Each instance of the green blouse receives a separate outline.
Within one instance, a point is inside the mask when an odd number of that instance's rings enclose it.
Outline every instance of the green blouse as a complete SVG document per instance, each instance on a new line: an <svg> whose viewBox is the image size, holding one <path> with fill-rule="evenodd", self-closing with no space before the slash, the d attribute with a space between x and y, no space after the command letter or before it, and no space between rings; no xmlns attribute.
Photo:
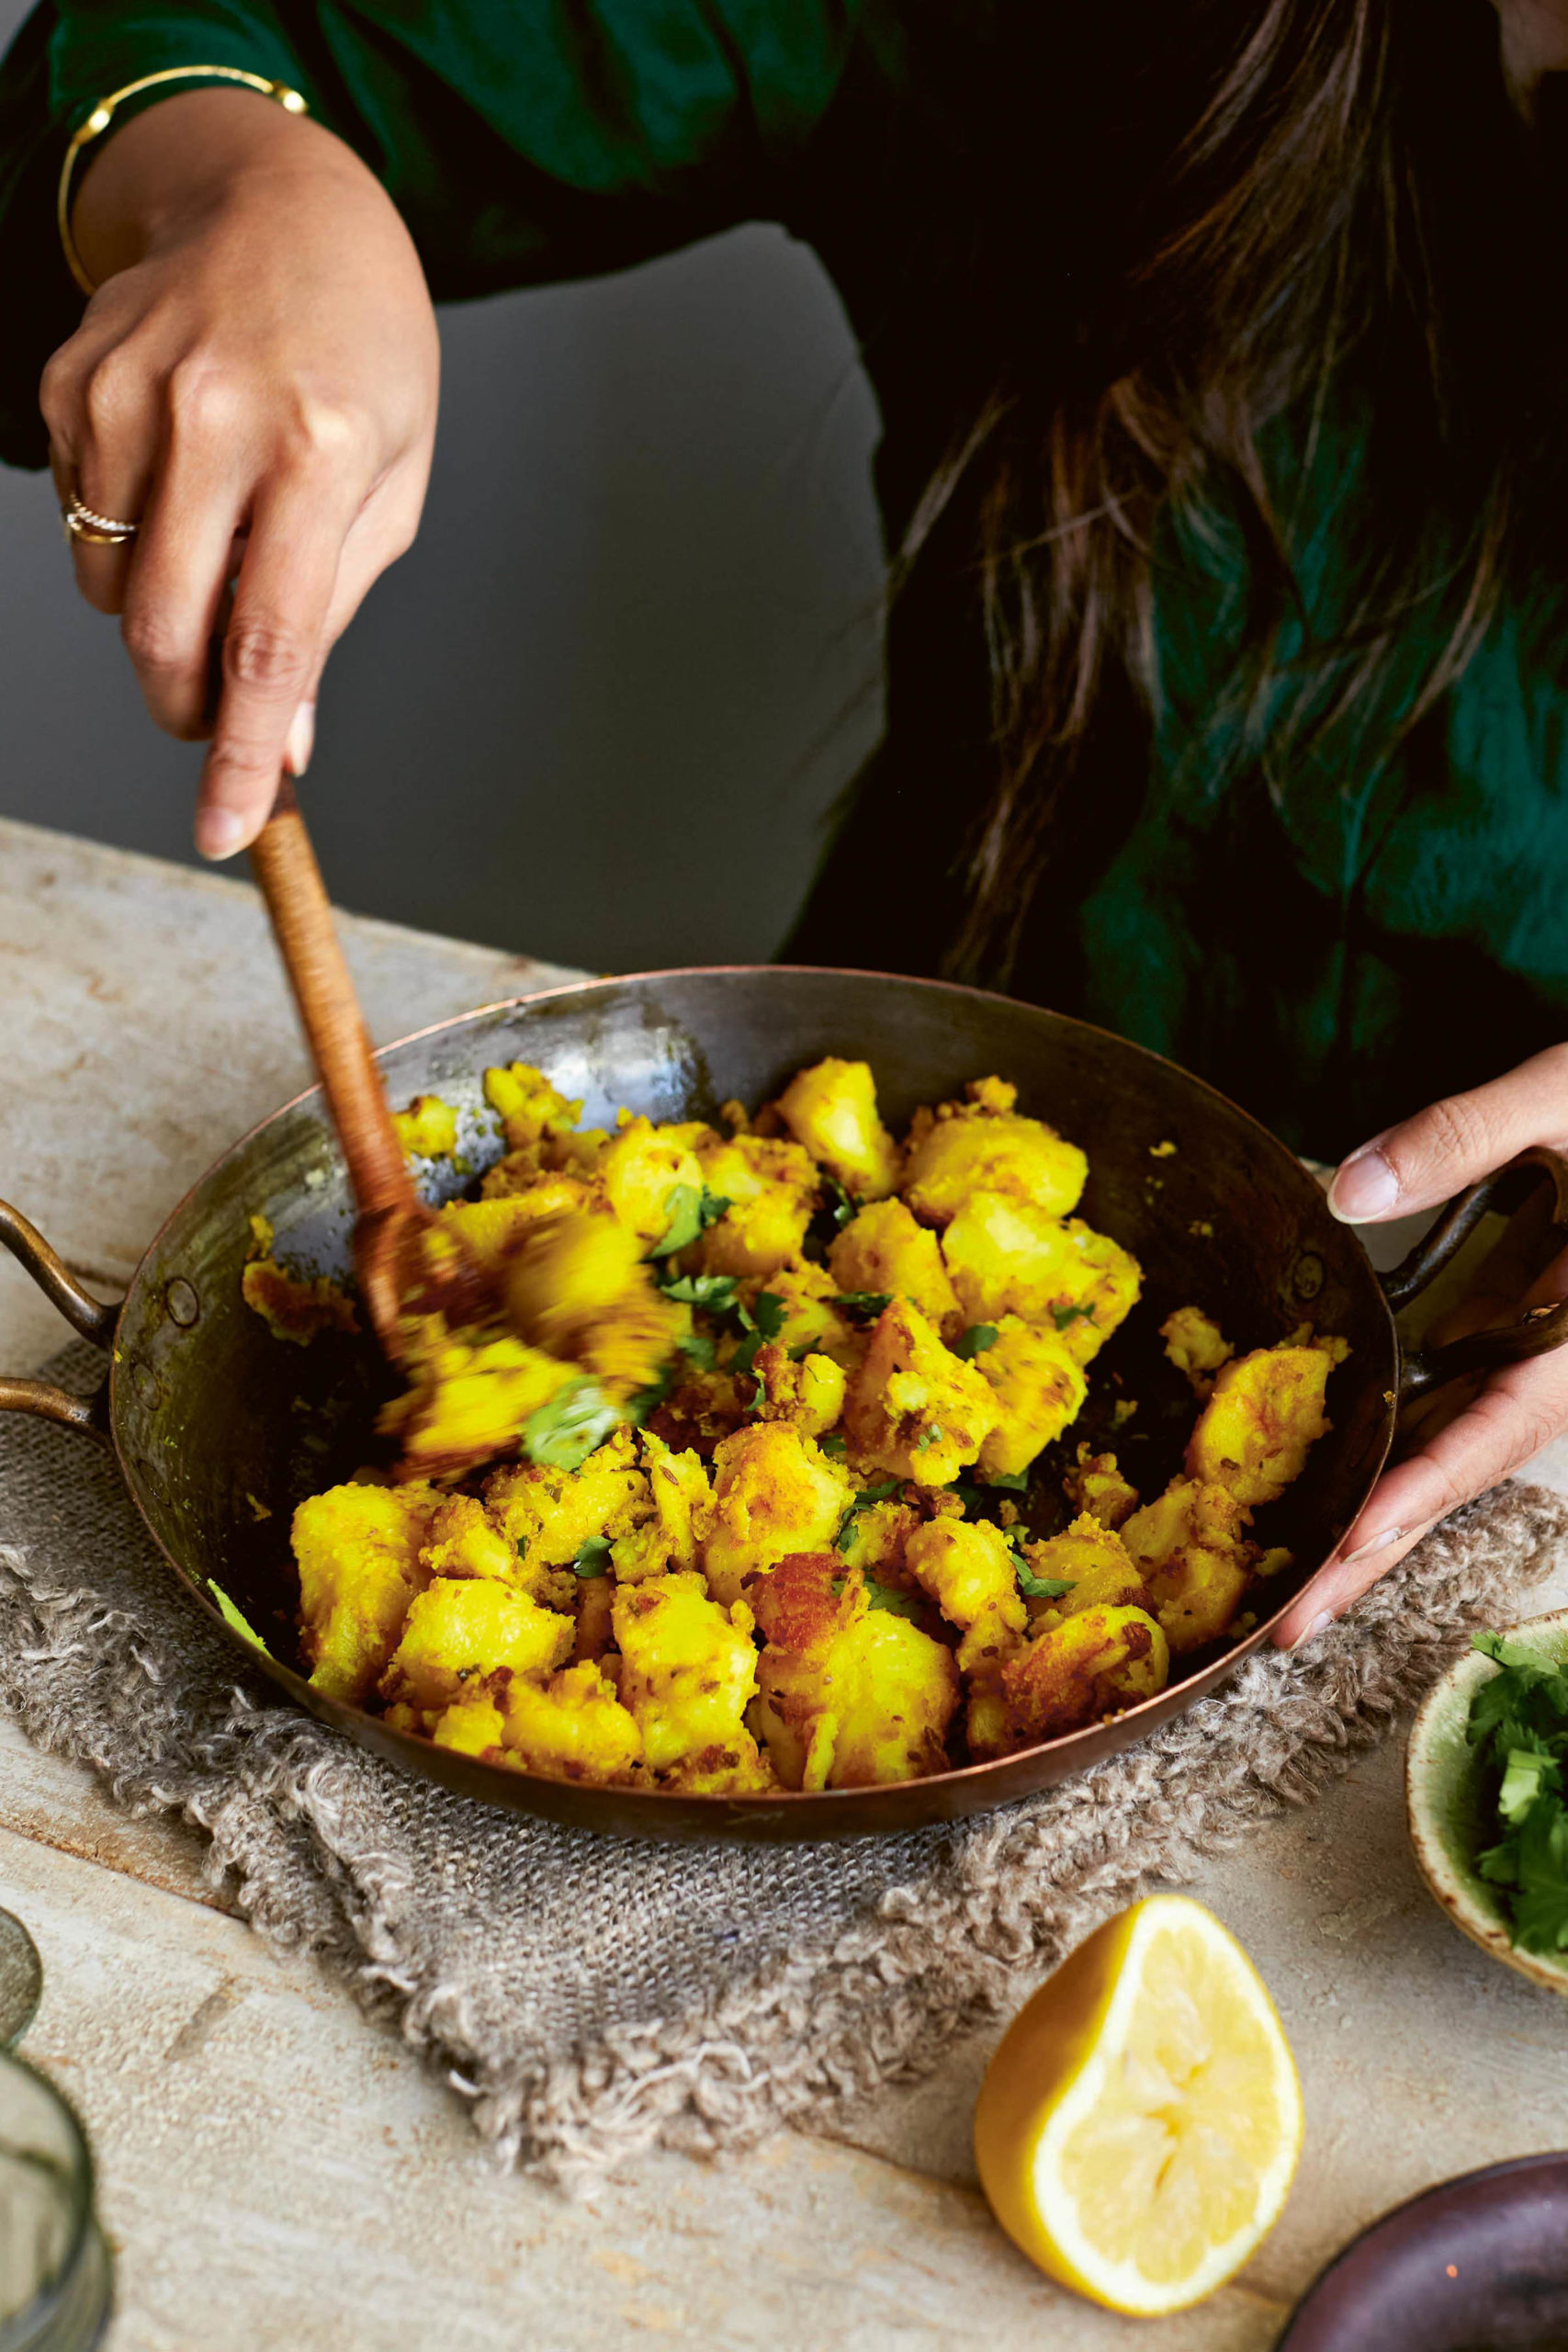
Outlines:
<svg viewBox="0 0 1568 2352"><path fill-rule="evenodd" d="M14 42L0 78L0 458L36 467L46 456L35 393L41 363L80 316L53 230L53 193L65 138L97 97L164 65L236 65L293 85L381 177L412 228L437 300L617 269L751 218L776 220L814 245L840 289L882 407L876 486L894 541L944 444L953 413L933 391L956 334L951 222L986 135L965 114L962 74L924 49L912 0L44 0ZM1568 1030L1568 684L1549 615L1505 613L1464 675L1389 759L1342 743L1276 796L1260 760L1239 763L1215 715L1242 565L1175 548L1158 571L1159 714L1111 729L1030 918L1014 986L1170 1053L1246 1102L1295 1144L1332 1156L1438 1093L1496 1073ZM959 570L922 589L919 569L890 628L887 737L849 805L791 949L816 959L934 971L958 922L957 844L988 779L983 643ZM1324 457L1316 531L1298 567L1314 620L1330 618L1356 519L1354 437ZM1413 624L1409 694L1427 651Z"/></svg>

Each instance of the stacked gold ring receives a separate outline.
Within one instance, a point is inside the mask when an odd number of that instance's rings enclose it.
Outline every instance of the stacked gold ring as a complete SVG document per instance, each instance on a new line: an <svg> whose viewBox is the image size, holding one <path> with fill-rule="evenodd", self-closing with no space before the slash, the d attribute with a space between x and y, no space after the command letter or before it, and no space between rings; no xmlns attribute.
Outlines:
<svg viewBox="0 0 1568 2352"><path fill-rule="evenodd" d="M87 506L73 493L61 511L66 537L92 546L121 546L134 539L139 532L139 523L105 516Z"/></svg>

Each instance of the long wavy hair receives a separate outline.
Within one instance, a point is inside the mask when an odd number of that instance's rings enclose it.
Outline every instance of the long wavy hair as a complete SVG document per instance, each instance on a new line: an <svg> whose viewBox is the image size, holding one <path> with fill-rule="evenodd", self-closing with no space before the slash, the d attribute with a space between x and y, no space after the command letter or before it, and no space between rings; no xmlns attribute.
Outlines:
<svg viewBox="0 0 1568 2352"><path fill-rule="evenodd" d="M949 455L912 515L894 579L916 567L937 526L951 554L955 513L971 548L988 642L996 787L967 843L966 919L946 961L955 975L1006 984L1065 795L1085 765L1098 707L1119 675L1155 710L1161 693L1152 615L1157 572L1175 542L1242 550L1247 584L1223 714L1232 742L1267 759L1275 792L1347 721L1371 728L1413 620L1432 658L1397 696L1383 748L1429 710L1476 650L1506 582L1539 572L1552 515L1560 531L1568 356L1547 225L1568 228L1534 141L1507 98L1489 0L963 0L966 28L988 13L1019 70L998 80L962 267L971 274L989 379L959 405ZM1042 151L1026 109L1042 74L1113 84L1114 105L1067 150L1085 185L1047 296L1029 300L1043 224L1030 209L1029 159ZM1356 401L1359 453L1345 584L1328 627L1302 590L1296 556L1314 519L1300 502L1325 431Z"/></svg>

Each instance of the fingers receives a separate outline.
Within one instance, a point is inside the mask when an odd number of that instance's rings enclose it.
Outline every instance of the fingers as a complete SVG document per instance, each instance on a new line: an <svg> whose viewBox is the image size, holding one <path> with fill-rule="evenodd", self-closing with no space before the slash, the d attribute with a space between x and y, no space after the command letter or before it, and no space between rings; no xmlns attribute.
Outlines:
<svg viewBox="0 0 1568 2352"><path fill-rule="evenodd" d="M343 546L361 493L357 474L350 486L345 469L302 467L258 496L223 647L221 696L201 783L196 830L197 847L215 860L231 855L253 841L269 814L296 714L315 690Z"/></svg>
<svg viewBox="0 0 1568 2352"><path fill-rule="evenodd" d="M51 430L51 465L62 508L73 493L95 513L118 521L140 523L147 505L158 457L159 424L145 375L123 345L95 351L95 338L81 334L51 361L44 380L43 407ZM73 537L70 544L78 588L87 602L103 614L120 611L138 542L97 547Z"/></svg>
<svg viewBox="0 0 1568 2352"><path fill-rule="evenodd" d="M1435 1206L1534 1144L1557 1144L1568 1136L1568 1046L1552 1046L1500 1079L1436 1103L1351 1154L1337 1170L1327 1198L1332 1213L1348 1223L1378 1222Z"/></svg>
<svg viewBox="0 0 1568 2352"><path fill-rule="evenodd" d="M1467 1410L1429 1437L1420 1450L1385 1474L1336 1555L1305 1588L1272 1635L1276 1645L1289 1647L1338 1616L1394 1565L1442 1518L1517 1471L1568 1426L1568 1350L1510 1367L1494 1377Z"/></svg>

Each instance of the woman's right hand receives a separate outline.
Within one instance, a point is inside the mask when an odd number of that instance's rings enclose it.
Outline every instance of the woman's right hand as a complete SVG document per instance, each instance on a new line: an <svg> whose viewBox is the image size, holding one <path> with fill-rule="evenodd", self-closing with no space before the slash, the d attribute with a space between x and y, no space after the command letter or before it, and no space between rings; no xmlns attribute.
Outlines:
<svg viewBox="0 0 1568 2352"><path fill-rule="evenodd" d="M77 332L49 361L40 393L57 487L102 514L140 522L137 539L118 548L72 543L81 593L100 611L122 615L122 633L153 718L183 739L209 737L195 834L203 854L220 859L247 845L267 819L282 765L300 773L309 758L317 686L326 656L376 577L412 543L428 479L437 410L439 341L420 261L399 213L375 177L334 135L254 93L205 87L168 97L126 124L91 164L75 202L72 229L87 274L98 284ZM221 670L215 680L211 649L221 634Z"/></svg>

